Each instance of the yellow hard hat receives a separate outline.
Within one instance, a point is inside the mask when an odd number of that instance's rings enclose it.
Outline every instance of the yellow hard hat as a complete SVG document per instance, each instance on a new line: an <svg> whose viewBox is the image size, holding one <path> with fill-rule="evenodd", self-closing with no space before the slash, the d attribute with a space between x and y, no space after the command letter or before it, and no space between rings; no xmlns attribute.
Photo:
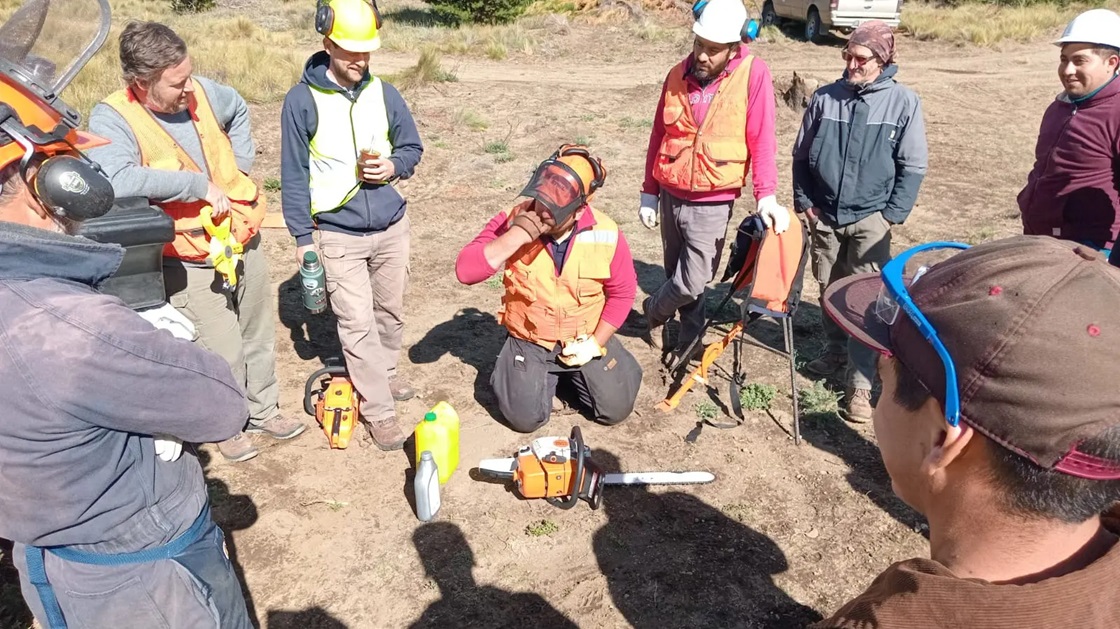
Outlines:
<svg viewBox="0 0 1120 629"><path fill-rule="evenodd" d="M327 37L345 51L359 53L376 51L380 46L379 31L381 27L381 18L375 0L318 0L315 21L316 30Z"/></svg>

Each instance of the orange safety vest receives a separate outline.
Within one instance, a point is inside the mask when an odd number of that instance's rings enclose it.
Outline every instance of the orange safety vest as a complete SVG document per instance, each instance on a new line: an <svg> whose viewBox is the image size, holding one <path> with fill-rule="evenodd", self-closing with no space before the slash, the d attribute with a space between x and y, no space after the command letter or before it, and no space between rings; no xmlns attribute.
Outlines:
<svg viewBox="0 0 1120 629"><path fill-rule="evenodd" d="M665 130L653 168L653 177L666 187L693 192L738 189L746 185L750 157L746 134L749 77L753 56L747 56L733 73L721 80L702 124L698 127L693 117L686 78L687 59L674 68L667 77L663 100L663 119Z"/></svg>
<svg viewBox="0 0 1120 629"><path fill-rule="evenodd" d="M238 169L231 143L218 121L200 84L193 78L194 91L188 108L199 136L210 180L228 196L231 202L232 234L243 245L257 234L266 212L266 202L253 181ZM111 94L104 102L120 113L133 132L140 150L140 165L160 170L204 172L160 125L148 109L133 97L130 90L124 89ZM209 205L203 200L187 202L165 202L156 204L174 220L175 239L164 247L164 256L191 261L203 261L210 253L209 239L201 222L201 210Z"/></svg>
<svg viewBox="0 0 1120 629"><path fill-rule="evenodd" d="M523 246L512 255L507 263L503 279L505 289L498 319L514 337L535 343L551 351L557 342L566 342L584 334L591 335L598 326L605 303L604 283L610 276L610 269L617 247L619 230L617 224L606 215L588 207L596 223L592 228L574 232L561 274L557 275L554 260L540 238ZM507 229L512 223L512 219L533 201L525 201L513 209L507 222Z"/></svg>

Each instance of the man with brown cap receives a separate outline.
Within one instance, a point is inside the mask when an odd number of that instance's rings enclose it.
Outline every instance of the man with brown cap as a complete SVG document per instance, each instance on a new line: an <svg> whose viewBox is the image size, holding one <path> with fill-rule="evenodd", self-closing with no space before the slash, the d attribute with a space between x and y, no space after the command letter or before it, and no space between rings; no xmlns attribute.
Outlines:
<svg viewBox="0 0 1120 629"><path fill-rule="evenodd" d="M969 248L957 243L928 243L902 253L877 273L861 274L832 284L823 298L825 312L857 340L877 353L884 392L874 412L874 431L895 493L929 520L930 559L916 558L891 565L859 596L813 629L871 627L1023 629L1061 627L1100 628L1120 626L1120 508L1120 363L1113 359L1120 334L1120 269L1111 266L1091 247L1044 236L1018 236ZM929 267L904 276L907 261L931 265L947 245L967 249Z"/></svg>
<svg viewBox="0 0 1120 629"><path fill-rule="evenodd" d="M812 232L811 250L813 272L823 291L830 284L853 273L876 272L890 257L891 226L903 223L912 210L927 167L927 147L919 97L896 80L894 37L889 25L875 19L856 28L842 54L847 66L841 79L816 91L809 103L793 151L793 178L795 209L806 217ZM860 423L870 421L872 381L875 367L873 355L857 344L849 342L842 330L824 319L823 324L828 340L824 354L806 365L809 372L828 377L848 363L844 410L847 420Z"/></svg>
<svg viewBox="0 0 1120 629"><path fill-rule="evenodd" d="M501 412L509 426L519 432L533 432L547 422L552 411L554 395L561 380L572 385L579 400L597 421L608 425L619 424L631 414L643 379L640 365L613 335L629 314L637 291L637 278L629 246L617 224L608 215L589 206L588 200L605 181L606 169L582 146L564 145L540 165L521 195L528 198L508 212L500 211L458 255L455 274L461 283L473 285L501 272L504 290L498 318L509 334L495 364L491 384Z"/></svg>

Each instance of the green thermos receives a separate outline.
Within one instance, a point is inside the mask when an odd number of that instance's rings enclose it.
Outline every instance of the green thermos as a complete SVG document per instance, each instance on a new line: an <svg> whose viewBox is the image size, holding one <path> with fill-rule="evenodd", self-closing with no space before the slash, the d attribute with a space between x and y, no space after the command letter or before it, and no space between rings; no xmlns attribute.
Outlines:
<svg viewBox="0 0 1120 629"><path fill-rule="evenodd" d="M325 285L325 272L319 260L317 253L313 251L308 251L304 255L300 270L303 301L304 305L311 313L316 314L323 312L327 306L327 295Z"/></svg>

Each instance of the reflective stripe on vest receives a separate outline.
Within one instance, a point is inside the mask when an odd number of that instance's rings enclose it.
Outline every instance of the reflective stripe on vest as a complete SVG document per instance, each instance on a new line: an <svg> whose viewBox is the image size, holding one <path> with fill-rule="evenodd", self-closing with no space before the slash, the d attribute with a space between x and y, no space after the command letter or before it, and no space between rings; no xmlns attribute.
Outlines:
<svg viewBox="0 0 1120 629"><path fill-rule="evenodd" d="M589 207L596 223L592 228L574 234L561 273L557 276L555 263L545 244L539 239L523 246L509 258L503 277L505 290L498 319L514 337L535 343L550 350L559 342L566 342L584 334L592 334L599 323L605 303L604 283L610 276L610 268L618 244L618 226L609 217ZM532 201L526 201L510 212L508 225Z"/></svg>
<svg viewBox="0 0 1120 629"><path fill-rule="evenodd" d="M210 180L228 196L231 202L232 232L240 243L245 244L258 232L266 212L265 198L261 196L255 183L239 170L230 140L219 123L201 85L192 78L194 90L188 107L203 151L205 171L188 155L157 121L149 110L133 98L127 89L112 93L104 102L119 113L131 129L140 151L140 165L157 170L186 171L207 174ZM193 261L203 261L210 253L209 240L202 225L200 213L208 205L203 199L189 202L167 202L155 204L175 220L175 239L164 248L164 256Z"/></svg>
<svg viewBox="0 0 1120 629"><path fill-rule="evenodd" d="M667 78L663 101L663 119L665 131L653 169L654 179L669 188L694 192L739 189L746 184L750 158L746 135L749 78L754 56L748 56L731 74L721 80L701 126L697 128L689 98L686 71L687 60L674 68Z"/></svg>
<svg viewBox="0 0 1120 629"><path fill-rule="evenodd" d="M392 153L393 148L389 138L389 124L382 83L379 78L373 77L354 102L340 92L325 90L309 85L316 108L318 121L315 135L310 139L310 194L312 215L339 209L355 196L360 186L357 176L357 161L361 149L373 149L386 158Z"/></svg>

